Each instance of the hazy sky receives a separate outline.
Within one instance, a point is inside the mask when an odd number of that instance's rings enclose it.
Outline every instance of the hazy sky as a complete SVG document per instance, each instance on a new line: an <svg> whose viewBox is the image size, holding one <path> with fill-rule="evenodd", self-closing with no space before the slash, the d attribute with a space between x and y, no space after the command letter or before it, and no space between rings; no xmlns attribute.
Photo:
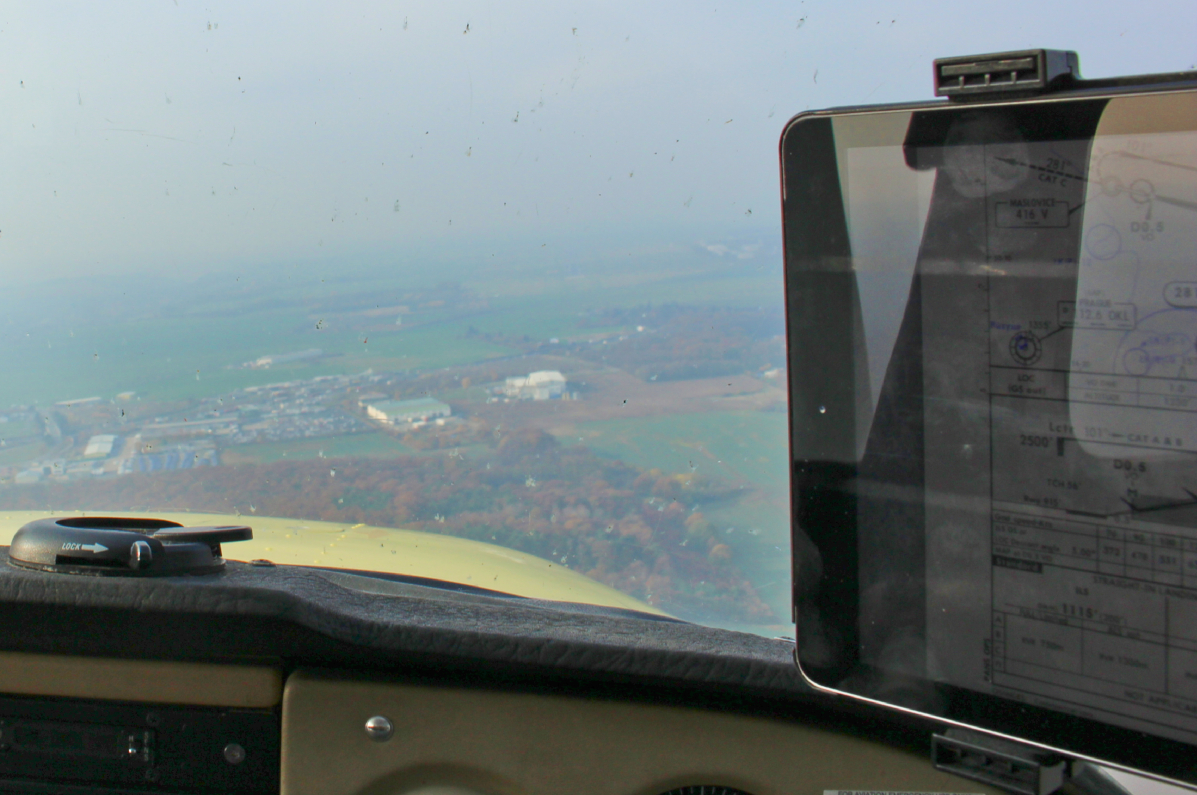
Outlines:
<svg viewBox="0 0 1197 795"><path fill-rule="evenodd" d="M4 3L0 16L0 279L124 271L226 268L232 263L343 256L355 251L532 245L537 240L569 249L570 241L618 241L638 235L692 243L779 238L776 140L787 118L805 108L929 98L932 57L1038 46L1077 49L1086 77L1191 69L1197 60L1197 4L1190 2L1045 2L1022 4L802 0L786 3L592 3L235 3L162 0L137 4L60 3Z"/></svg>

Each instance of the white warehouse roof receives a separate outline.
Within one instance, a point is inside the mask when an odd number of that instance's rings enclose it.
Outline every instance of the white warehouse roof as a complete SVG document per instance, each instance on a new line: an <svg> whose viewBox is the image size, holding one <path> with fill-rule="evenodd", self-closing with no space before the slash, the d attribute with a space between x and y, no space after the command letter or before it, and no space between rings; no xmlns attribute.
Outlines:
<svg viewBox="0 0 1197 795"><path fill-rule="evenodd" d="M106 457L112 453L117 437L109 434L103 434L101 435L93 435L89 440L84 451L84 457Z"/></svg>

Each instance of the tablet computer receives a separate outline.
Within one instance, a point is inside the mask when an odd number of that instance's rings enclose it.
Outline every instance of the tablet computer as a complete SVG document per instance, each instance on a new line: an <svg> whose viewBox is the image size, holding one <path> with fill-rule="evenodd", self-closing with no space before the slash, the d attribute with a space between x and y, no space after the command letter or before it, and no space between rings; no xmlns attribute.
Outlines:
<svg viewBox="0 0 1197 795"><path fill-rule="evenodd" d="M821 689L1023 741L1078 757L1197 783L1197 430L1197 87L1184 81L1137 88L1098 86L1040 96L819 111L790 120L781 139L791 422L794 594L798 665L809 682Z"/></svg>

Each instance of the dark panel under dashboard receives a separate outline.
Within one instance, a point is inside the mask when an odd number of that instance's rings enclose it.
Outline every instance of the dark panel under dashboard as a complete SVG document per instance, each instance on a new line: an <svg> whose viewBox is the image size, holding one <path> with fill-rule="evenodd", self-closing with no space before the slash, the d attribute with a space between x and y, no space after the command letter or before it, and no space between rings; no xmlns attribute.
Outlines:
<svg viewBox="0 0 1197 795"><path fill-rule="evenodd" d="M74 787L87 787L110 793L115 791L264 793L279 791L280 723L277 709L239 710L53 698L19 698L0 695L0 792L45 792L74 791Z"/></svg>

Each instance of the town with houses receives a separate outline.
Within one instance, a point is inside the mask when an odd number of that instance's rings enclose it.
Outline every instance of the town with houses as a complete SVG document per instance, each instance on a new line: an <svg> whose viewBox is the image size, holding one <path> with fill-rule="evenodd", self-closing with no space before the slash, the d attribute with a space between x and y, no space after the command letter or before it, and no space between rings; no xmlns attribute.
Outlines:
<svg viewBox="0 0 1197 795"><path fill-rule="evenodd" d="M41 452L32 459L0 466L0 483L26 484L108 477L220 465L223 452L245 445L382 432L408 437L431 428L450 429L465 422L462 410L432 395L403 399L394 397L411 377L401 373L378 373L368 370L358 374L329 375L249 387L191 402L184 408L164 414L143 413L144 406L135 392L122 392L110 400L94 397L66 400L47 406L18 406L0 412L0 455L9 450L8 461L20 449ZM547 369L485 385L486 403L579 399L578 392L569 392L565 375ZM319 348L285 354L264 356L239 366L250 369L268 369L273 365L321 357Z"/></svg>

